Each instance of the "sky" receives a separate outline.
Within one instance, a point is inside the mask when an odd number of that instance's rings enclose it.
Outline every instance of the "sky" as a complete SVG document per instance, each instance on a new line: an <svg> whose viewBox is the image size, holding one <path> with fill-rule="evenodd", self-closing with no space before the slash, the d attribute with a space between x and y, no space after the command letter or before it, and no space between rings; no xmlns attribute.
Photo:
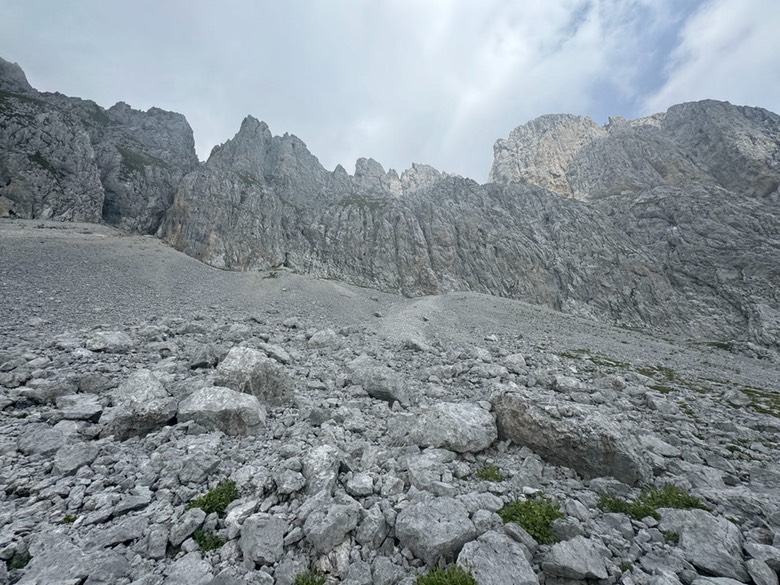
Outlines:
<svg viewBox="0 0 780 585"><path fill-rule="evenodd" d="M340 164L352 174L358 157L370 157L400 173L416 162L485 182L492 163L494 142L533 118L552 113L586 114L602 125L612 115L634 118L661 111L676 103L709 98L780 111L780 0L220 0L0 0L0 57L20 64L34 88L90 99L107 108L121 100L142 111L154 106L183 113L193 128L198 156L205 161L213 147L233 137L247 114L267 122L274 134L295 133L328 170Z"/></svg>

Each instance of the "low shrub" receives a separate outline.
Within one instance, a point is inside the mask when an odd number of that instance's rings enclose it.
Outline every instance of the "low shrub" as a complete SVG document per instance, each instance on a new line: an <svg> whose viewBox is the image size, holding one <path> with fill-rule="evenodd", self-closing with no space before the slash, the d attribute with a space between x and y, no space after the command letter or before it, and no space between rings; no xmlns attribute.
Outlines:
<svg viewBox="0 0 780 585"><path fill-rule="evenodd" d="M642 491L640 495L633 503L615 496L607 495L600 496L599 506L606 512L623 513L628 515L637 520L650 516L656 519L660 518L657 510L661 508L692 509L708 509L701 499L672 484L668 484L660 488L653 487Z"/></svg>
<svg viewBox="0 0 780 585"><path fill-rule="evenodd" d="M225 541L220 538L210 531L206 531L199 529L193 533L193 538L200 548L204 552L220 548L225 544Z"/></svg>
<svg viewBox="0 0 780 585"><path fill-rule="evenodd" d="M504 477L496 465L490 464L492 465L487 465L479 469L476 473L476 477L482 481L499 482L504 481Z"/></svg>
<svg viewBox="0 0 780 585"><path fill-rule="evenodd" d="M231 480L227 480L220 483L213 489L206 494L192 501L187 507L188 509L195 508L199 508L208 514L215 512L220 515L224 514L229 504L240 497L235 482Z"/></svg>
<svg viewBox="0 0 780 585"><path fill-rule="evenodd" d="M296 575L294 582L294 585L325 585L326 581L325 575L317 570L312 569L306 572Z"/></svg>
<svg viewBox="0 0 780 585"><path fill-rule="evenodd" d="M470 570L465 570L455 564L443 569L436 567L432 569L426 574L418 577L416 581L416 585L477 585L477 582Z"/></svg>
<svg viewBox="0 0 780 585"><path fill-rule="evenodd" d="M514 522L521 526L538 542L542 544L552 543L556 540L551 530L552 525L554 521L564 516L560 509L559 504L552 502L548 497L539 496L534 498L523 501L518 500L505 506L498 513L505 523Z"/></svg>

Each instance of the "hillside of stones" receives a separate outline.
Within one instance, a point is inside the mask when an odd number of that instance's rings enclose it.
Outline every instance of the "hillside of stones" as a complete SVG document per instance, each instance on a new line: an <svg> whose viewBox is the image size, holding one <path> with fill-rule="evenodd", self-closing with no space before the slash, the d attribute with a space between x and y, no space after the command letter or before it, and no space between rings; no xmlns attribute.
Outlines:
<svg viewBox="0 0 780 585"><path fill-rule="evenodd" d="M678 105L664 113L631 122L616 118L602 128L587 118L565 115L545 116L518 128L497 143L489 183L483 185L418 164L399 175L371 159L358 159L353 176L340 166L328 172L295 135L274 136L266 124L247 116L234 138L214 148L207 162L198 163L190 127L181 115L153 108L143 113L121 103L106 110L89 101L33 90L20 67L0 60L0 216L102 222L136 233L154 234L202 262L229 270L263 270L280 268L410 296L469 291L519 299L608 323L690 335L704 341L757 345L777 350L780 331L779 116L765 110L709 101Z"/></svg>
<svg viewBox="0 0 780 585"><path fill-rule="evenodd" d="M131 236L103 225L0 219L0 312L0 561L0 583L53 583L163 585L289 584L309 569L321 571L329 583L411 583L435 565L456 562L483 584L776 585L780 566L780 399L780 373L770 361L733 353L721 347L608 326L512 300L465 292L410 299L279 270L274 272L226 272L210 268L150 237ZM635 518L602 509L603 495L635 499L643 488L673 484L700 498L707 510L658 509L658 517ZM540 543L516 523L504 524L497 512L510 502L543 497L558 504L563 516L552 524L553 542ZM239 495L223 513L207 513L188 504L230 479ZM196 542L206 533L223 542L207 552ZM480 480L480 471L492 464L500 473L499 481Z"/></svg>

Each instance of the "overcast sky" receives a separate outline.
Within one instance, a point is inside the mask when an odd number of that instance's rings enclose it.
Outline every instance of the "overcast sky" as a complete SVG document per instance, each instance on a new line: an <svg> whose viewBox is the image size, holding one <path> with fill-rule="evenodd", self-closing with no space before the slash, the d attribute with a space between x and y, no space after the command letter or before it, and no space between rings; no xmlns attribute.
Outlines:
<svg viewBox="0 0 780 585"><path fill-rule="evenodd" d="M0 57L20 63L33 87L94 100L106 108L121 100L140 110L155 106L184 113L193 128L199 157L206 159L212 147L232 137L248 113L268 123L274 134L296 134L329 170L341 163L351 174L357 157L371 157L400 172L417 161L485 182L491 164L493 143L517 126L545 113L585 114L604 124L610 114L633 118L663 110L678 102L711 98L780 111L780 0L220 0L0 0Z"/></svg>

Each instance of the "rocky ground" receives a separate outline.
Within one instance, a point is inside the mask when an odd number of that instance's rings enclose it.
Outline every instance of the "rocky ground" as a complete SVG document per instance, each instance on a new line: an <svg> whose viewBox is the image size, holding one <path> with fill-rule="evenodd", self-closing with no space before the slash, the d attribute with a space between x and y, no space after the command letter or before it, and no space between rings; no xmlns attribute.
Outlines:
<svg viewBox="0 0 780 585"><path fill-rule="evenodd" d="M565 584L575 581L663 585L735 582L776 585L780 568L780 373L772 355L750 347L732 348L605 326L521 303L468 292L412 300L285 272L235 273L211 269L149 237L128 236L100 225L3 220L0 224L0 555L0 583L181 584L286 583L313 567L333 583L410 583L437 563L454 562L471 569L479 583ZM605 496L631 500L670 483L697 497L706 509L684 510L659 507L655 516L610 511ZM498 512L515 501L546 502L560 506L547 543L514 523L505 524ZM222 512L190 505L228 480L234 482L239 496Z"/></svg>

